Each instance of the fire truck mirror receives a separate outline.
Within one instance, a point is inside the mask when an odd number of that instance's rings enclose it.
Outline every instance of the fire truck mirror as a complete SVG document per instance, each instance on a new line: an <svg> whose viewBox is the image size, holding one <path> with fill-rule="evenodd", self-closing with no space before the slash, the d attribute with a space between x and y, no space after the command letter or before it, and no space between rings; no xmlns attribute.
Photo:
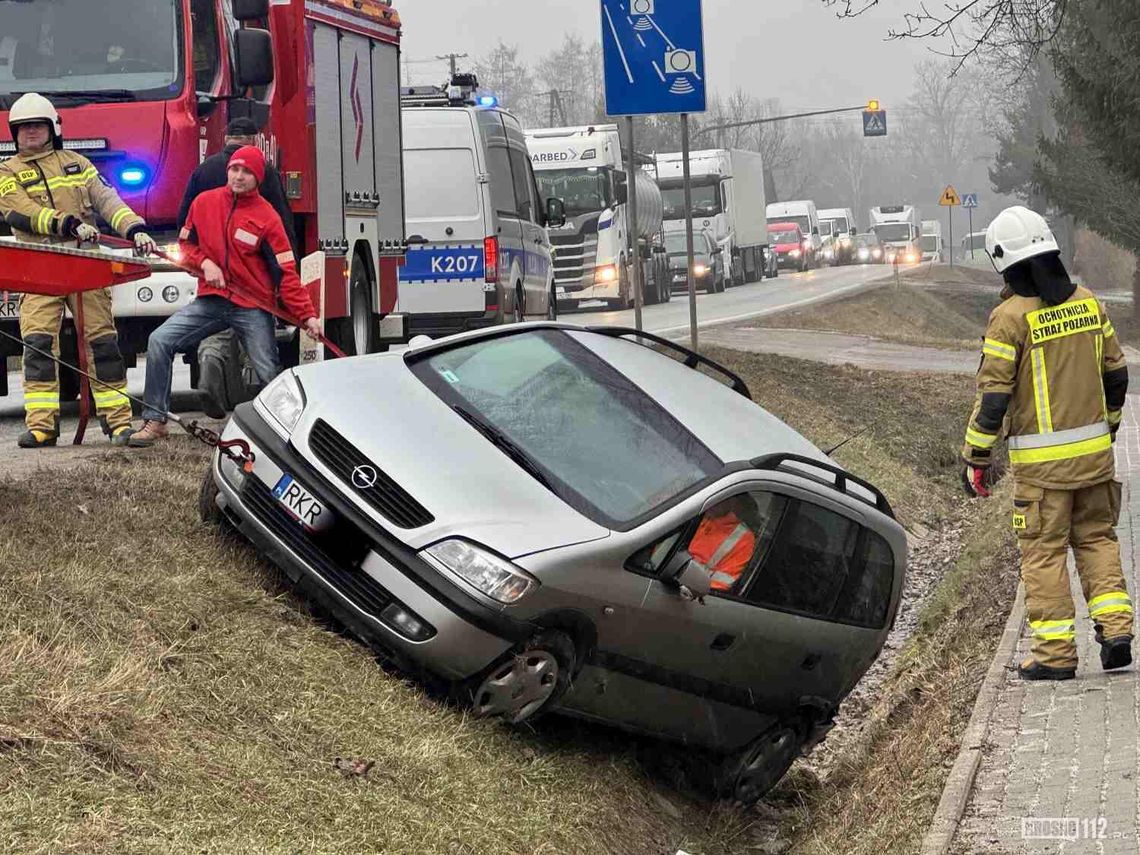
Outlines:
<svg viewBox="0 0 1140 855"><path fill-rule="evenodd" d="M197 116L200 118L206 118L214 112L218 103L216 99L206 94L199 94L197 98Z"/></svg>
<svg viewBox="0 0 1140 855"><path fill-rule="evenodd" d="M270 32L258 29L245 28L234 31L234 54L235 58L234 77L234 88L243 93L247 88L267 86L273 82L274 75L272 45Z"/></svg>
<svg viewBox="0 0 1140 855"><path fill-rule="evenodd" d="M254 21L266 18L269 13L269 0L232 0L232 10L234 19L240 22Z"/></svg>

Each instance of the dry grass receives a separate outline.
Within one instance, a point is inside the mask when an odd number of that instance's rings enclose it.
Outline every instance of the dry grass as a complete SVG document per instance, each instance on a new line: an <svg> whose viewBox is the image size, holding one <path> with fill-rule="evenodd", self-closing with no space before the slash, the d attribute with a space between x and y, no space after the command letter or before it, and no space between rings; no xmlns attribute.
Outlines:
<svg viewBox="0 0 1140 855"><path fill-rule="evenodd" d="M474 721L378 666L368 651L314 620L251 549L199 525L193 507L205 456L186 442L157 453L113 459L67 474L4 486L0 501L6 536L0 550L6 589L0 605L0 851L14 853L289 852L485 853L659 853L683 847L702 853L735 853L747 823L739 814L697 803L648 779L635 760L635 745L611 732L557 723L534 734ZM333 767L337 756L376 761L366 778L344 777Z"/></svg>
<svg viewBox="0 0 1140 855"><path fill-rule="evenodd" d="M904 276L897 286L892 283L849 299L814 306L765 318L758 325L772 328L824 330L856 335L866 335L903 344L956 349L976 349L990 311L997 304L1000 282L994 274L971 269L935 267L912 272Z"/></svg>

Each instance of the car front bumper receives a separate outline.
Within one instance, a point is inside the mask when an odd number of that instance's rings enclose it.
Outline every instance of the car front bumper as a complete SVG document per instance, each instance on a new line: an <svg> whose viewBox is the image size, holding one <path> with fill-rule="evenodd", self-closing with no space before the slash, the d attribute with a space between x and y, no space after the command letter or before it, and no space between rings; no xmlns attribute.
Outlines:
<svg viewBox="0 0 1140 855"><path fill-rule="evenodd" d="M345 501L337 489L266 425L250 404L240 405L223 433L223 440L246 440L255 456L252 472L245 473L216 454L212 465L214 478L219 488L218 505L233 524L259 551L288 575L309 598L319 603L365 642L409 670L422 669L449 680L463 679L479 672L535 630L531 625L509 618L462 592L456 584ZM336 547L319 534L309 534L278 504L271 491L285 472L291 475L337 516ZM436 632L425 641L413 641L382 620L380 614L393 603L430 625ZM344 539L359 540L359 559L344 560Z"/></svg>

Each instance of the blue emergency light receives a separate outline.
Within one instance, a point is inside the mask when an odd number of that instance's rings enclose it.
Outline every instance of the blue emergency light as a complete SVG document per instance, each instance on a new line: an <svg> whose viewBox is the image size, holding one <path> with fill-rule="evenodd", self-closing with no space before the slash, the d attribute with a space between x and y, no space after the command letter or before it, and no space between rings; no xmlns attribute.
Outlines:
<svg viewBox="0 0 1140 855"><path fill-rule="evenodd" d="M150 176L150 172L148 168L142 165L136 164L122 165L117 171L118 182L124 189L133 190L141 189L149 182Z"/></svg>
<svg viewBox="0 0 1140 855"><path fill-rule="evenodd" d="M498 105L498 100L496 96L492 95L482 95L478 97L477 103L480 107L489 108L494 107Z"/></svg>

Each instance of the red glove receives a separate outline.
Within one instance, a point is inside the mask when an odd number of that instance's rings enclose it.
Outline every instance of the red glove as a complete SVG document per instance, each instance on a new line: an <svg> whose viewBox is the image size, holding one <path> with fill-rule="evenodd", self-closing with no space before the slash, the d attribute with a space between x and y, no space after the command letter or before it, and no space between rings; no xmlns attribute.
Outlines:
<svg viewBox="0 0 1140 855"><path fill-rule="evenodd" d="M963 485L968 497L973 498L986 498L990 496L990 483L989 469L966 465L962 471L962 477Z"/></svg>

